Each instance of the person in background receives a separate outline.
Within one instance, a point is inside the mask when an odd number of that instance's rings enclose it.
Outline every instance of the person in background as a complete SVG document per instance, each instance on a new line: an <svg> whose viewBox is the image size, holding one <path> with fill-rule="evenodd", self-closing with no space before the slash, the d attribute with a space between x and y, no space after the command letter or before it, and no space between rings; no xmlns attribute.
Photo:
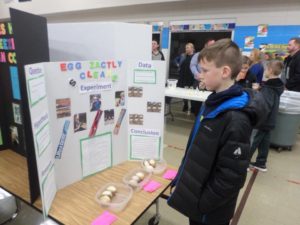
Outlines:
<svg viewBox="0 0 300 225"><path fill-rule="evenodd" d="M159 50L159 46L160 48L158 41L156 40L152 40L152 60L165 60L163 53Z"/></svg>
<svg viewBox="0 0 300 225"><path fill-rule="evenodd" d="M234 213L235 207L239 193L245 182L249 163L249 156L250 150L249 137L253 127L258 122L263 119L265 110L263 97L249 89L247 91L238 85L234 84L235 79L241 69L242 63L242 58L239 48L234 42L229 39L223 39L218 41L214 44L204 48L199 55L202 77L208 91L213 91L202 106L200 112L195 121L187 146L185 154L176 177L171 184L173 192L168 200L168 204L175 209L189 218L189 225L229 225L231 219Z"/></svg>
<svg viewBox="0 0 300 225"><path fill-rule="evenodd" d="M290 38L287 49L289 55L284 61L284 69L282 75L282 79L286 82L285 86L288 90L293 91L300 92L300 37Z"/></svg>
<svg viewBox="0 0 300 225"><path fill-rule="evenodd" d="M191 43L187 43L185 46L185 56L180 66L179 73L178 87L187 88L189 88L193 86L193 84L194 80L193 75L190 69L190 63L192 58L194 54L194 45ZM184 100L184 104L183 109L184 112L189 111L188 102L188 100Z"/></svg>
<svg viewBox="0 0 300 225"><path fill-rule="evenodd" d="M250 58L246 56L242 56L242 68L236 79L236 83L240 85L244 88L252 88L253 83L256 83L257 81L257 80L256 76L249 71L249 69L251 62Z"/></svg>
<svg viewBox="0 0 300 225"><path fill-rule="evenodd" d="M271 130L275 128L276 120L276 116L278 112L280 97L284 90L284 84L279 77L282 71L283 67L283 62L276 60L272 61L268 61L267 68L265 75L267 80L262 86L260 90L264 98L268 108L269 108L269 112L266 119L265 119L263 124L260 125L254 137L253 142L251 146L251 158L258 147L258 154L255 162L250 162L250 167L253 167L265 173L267 170L266 164L269 150L270 142Z"/></svg>
<svg viewBox="0 0 300 225"><path fill-rule="evenodd" d="M261 52L257 49L253 49L250 54L250 59L252 62L250 69L249 69L251 73L253 73L257 78L257 82L260 84L262 81L264 72L264 68L261 62Z"/></svg>
<svg viewBox="0 0 300 225"><path fill-rule="evenodd" d="M203 82L202 83L203 77L201 74L201 69L199 64L198 61L199 53L201 52L196 52L198 53L195 53L191 61L190 66L190 70L192 71L194 79L194 81L193 85L194 89L199 88L200 90L204 90L205 88L205 86ZM198 101L193 101L191 102L192 106L192 111L196 117L198 114L202 103ZM215 40L213 39L208 39L205 43L204 47L210 46L211 45L215 43Z"/></svg>

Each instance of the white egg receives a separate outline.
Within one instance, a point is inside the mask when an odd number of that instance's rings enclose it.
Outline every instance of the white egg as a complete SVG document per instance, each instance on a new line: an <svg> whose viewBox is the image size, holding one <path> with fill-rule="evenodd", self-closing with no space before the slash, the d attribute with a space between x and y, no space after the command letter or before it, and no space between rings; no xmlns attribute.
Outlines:
<svg viewBox="0 0 300 225"><path fill-rule="evenodd" d="M117 188L114 186L109 186L109 188L108 186L106 190L109 191L114 194L117 192Z"/></svg>
<svg viewBox="0 0 300 225"><path fill-rule="evenodd" d="M134 187L138 186L138 182L136 180L132 180L132 178L129 182L130 185Z"/></svg>
<svg viewBox="0 0 300 225"><path fill-rule="evenodd" d="M104 193L103 191L101 195L103 196L107 196L111 198L113 197L113 195L111 191L104 191Z"/></svg>
<svg viewBox="0 0 300 225"><path fill-rule="evenodd" d="M144 173L140 172L139 172L135 174L137 175L135 176L137 176L142 180L143 180L145 176Z"/></svg>
<svg viewBox="0 0 300 225"><path fill-rule="evenodd" d="M100 202L103 204L107 204L111 202L111 198L108 196L106 195L104 195L100 197Z"/></svg>
<svg viewBox="0 0 300 225"><path fill-rule="evenodd" d="M144 164L145 168L146 167L150 165L148 161L146 159L143 164Z"/></svg>
<svg viewBox="0 0 300 225"><path fill-rule="evenodd" d="M140 182L141 178L140 180L140 177L135 175L134 177L133 175L131 179L133 180L137 180L135 181Z"/></svg>
<svg viewBox="0 0 300 225"><path fill-rule="evenodd" d="M146 165L146 170L150 172L151 172L155 169L150 165L148 165L147 167Z"/></svg>
<svg viewBox="0 0 300 225"><path fill-rule="evenodd" d="M156 165L156 161L152 159L150 161L149 159L149 164L153 167L157 166Z"/></svg>

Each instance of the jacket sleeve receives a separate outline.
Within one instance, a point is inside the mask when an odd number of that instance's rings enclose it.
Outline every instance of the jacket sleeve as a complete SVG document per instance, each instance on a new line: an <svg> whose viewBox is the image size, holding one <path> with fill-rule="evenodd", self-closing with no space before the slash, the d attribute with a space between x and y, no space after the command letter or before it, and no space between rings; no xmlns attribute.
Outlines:
<svg viewBox="0 0 300 225"><path fill-rule="evenodd" d="M215 167L211 173L210 177L203 189L199 199L198 206L200 212L204 214L214 210L225 203L229 200L238 195L239 191L243 186L246 178L247 170L249 164L250 146L250 137L252 129L249 119L244 117L245 118L238 118L232 119L225 130L225 132L222 137L221 146L216 161Z"/></svg>

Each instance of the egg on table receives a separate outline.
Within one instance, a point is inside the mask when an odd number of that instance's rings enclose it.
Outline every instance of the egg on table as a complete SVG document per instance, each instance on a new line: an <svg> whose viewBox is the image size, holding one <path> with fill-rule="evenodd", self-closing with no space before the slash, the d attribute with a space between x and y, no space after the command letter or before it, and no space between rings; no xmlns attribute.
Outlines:
<svg viewBox="0 0 300 225"><path fill-rule="evenodd" d="M131 179L130 181L129 179L129 184L134 187L138 186L138 182L135 180Z"/></svg>
<svg viewBox="0 0 300 225"><path fill-rule="evenodd" d="M110 191L104 191L104 193L103 191L101 195L103 196L107 196L111 198L113 197L113 193Z"/></svg>
<svg viewBox="0 0 300 225"><path fill-rule="evenodd" d="M106 188L106 190L112 192L110 193L115 194L117 192L117 188L114 186L110 186Z"/></svg>
<svg viewBox="0 0 300 225"><path fill-rule="evenodd" d="M149 164L153 167L157 166L156 165L156 161L154 159L150 159L149 162Z"/></svg>
<svg viewBox="0 0 300 225"><path fill-rule="evenodd" d="M134 177L133 175L131 179L134 180L138 182L140 182L140 180L141 180L139 176L134 175Z"/></svg>
<svg viewBox="0 0 300 225"><path fill-rule="evenodd" d="M144 173L140 172L139 172L135 174L137 175L135 176L137 176L142 180L143 180L145 176Z"/></svg>
<svg viewBox="0 0 300 225"><path fill-rule="evenodd" d="M110 197L106 195L102 195L100 198L100 202L103 204L106 204L111 202L111 198Z"/></svg>

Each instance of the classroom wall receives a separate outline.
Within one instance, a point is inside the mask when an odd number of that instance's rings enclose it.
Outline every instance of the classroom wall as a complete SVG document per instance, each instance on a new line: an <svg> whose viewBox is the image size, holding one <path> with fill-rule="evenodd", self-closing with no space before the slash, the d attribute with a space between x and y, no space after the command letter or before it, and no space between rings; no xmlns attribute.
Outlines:
<svg viewBox="0 0 300 225"><path fill-rule="evenodd" d="M236 19L237 25L254 25L264 23L279 25L295 25L300 23L300 0L254 0L250 1L230 0L185 0L180 1L168 0L113 0L109 1L101 0L63 0L54 0L42 1L32 0L32 2L4 4L4 1L0 1L0 20L8 17L8 7L13 7L40 15L45 15L49 22L69 22L92 21L119 21L132 22L161 21L166 22L176 20L201 19L232 18Z"/></svg>
<svg viewBox="0 0 300 225"><path fill-rule="evenodd" d="M247 1L231 0L227 1L215 0L204 2L204 0L192 0L183 2L146 5L110 8L106 9L72 13L67 15L48 15L48 21L51 22L85 21L120 21L133 22L160 21L165 22L165 26L169 21L180 20L196 20L203 19L207 20L216 19L235 19L238 26L239 25L255 25L263 23L278 25L295 25L300 23L300 1L296 0L287 0L283 3L278 0L261 0Z"/></svg>
<svg viewBox="0 0 300 225"><path fill-rule="evenodd" d="M36 14L43 15L47 15L59 13L74 12L74 11L83 10L97 9L114 7L118 7L134 5L145 4L154 4L160 2L168 2L183 1L181 0L122 0L87 0L63 0L65 1L57 0L33 0L26 2L18 2L18 0L2 0L0 3L0 20L9 18L9 7Z"/></svg>

